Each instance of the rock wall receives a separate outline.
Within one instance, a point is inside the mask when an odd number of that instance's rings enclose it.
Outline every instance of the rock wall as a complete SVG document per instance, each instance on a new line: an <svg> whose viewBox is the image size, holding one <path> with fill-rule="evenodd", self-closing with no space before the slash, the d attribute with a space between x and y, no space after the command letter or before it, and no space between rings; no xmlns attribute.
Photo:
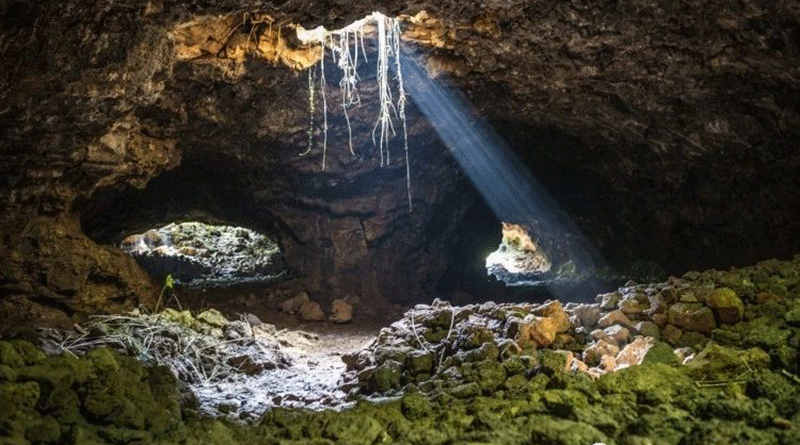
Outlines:
<svg viewBox="0 0 800 445"><path fill-rule="evenodd" d="M405 204L405 172L400 145L393 146L395 162L381 169L371 139L376 103L368 101L350 111L355 157L349 153L346 121L336 104L336 73L330 71L327 169L321 172L321 115L310 133L316 144L308 154L309 122L306 73L289 70L310 65L318 55L292 39L293 24L336 28L377 8L393 16L406 14L406 53L421 60L430 74L459 86L609 258L619 262L642 259L659 261L673 270L747 262L796 252L800 187L797 174L800 83L800 12L793 2L687 0L680 3L641 0L625 3L547 2L481 2L294 3L265 6L249 1L179 2L150 0L127 2L4 2L1 11L0 121L1 291L11 310L35 301L34 313L46 307L73 312L108 310L148 301L155 294L141 270L111 246L132 232L199 215L204 221L233 223L269 233L279 239L289 267L306 280L306 289L336 296L356 293L365 297L403 300L432 293L448 270L473 271L471 253L500 235L477 231L490 217L473 226L462 218L483 208L432 130L411 105L409 111L413 212ZM365 99L375 94L375 83L366 78L361 93Z"/></svg>

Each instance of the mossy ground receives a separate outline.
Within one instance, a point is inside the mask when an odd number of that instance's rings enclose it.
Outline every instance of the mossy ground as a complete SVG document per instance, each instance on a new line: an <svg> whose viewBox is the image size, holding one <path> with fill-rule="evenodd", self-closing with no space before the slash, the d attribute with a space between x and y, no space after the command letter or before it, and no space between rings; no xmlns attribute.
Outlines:
<svg viewBox="0 0 800 445"><path fill-rule="evenodd" d="M719 328L689 365L679 365L670 347L657 343L641 365L623 368L594 380L586 374L567 371L560 353L549 350L535 351L523 367L519 358L497 362L491 357L475 362L465 384L453 387L410 385L396 397L380 401L363 399L346 411L318 411L278 408L269 411L255 425L241 426L199 417L190 405L182 404L178 382L166 368L148 367L103 347L78 358L67 354L47 357L25 341L0 341L0 444L126 444L130 443L183 444L451 444L612 445L799 444L800 440L800 334L792 313L800 300L800 257L791 263L766 263L742 272L708 272L691 278L700 284L710 282L736 290L746 303L745 321Z"/></svg>

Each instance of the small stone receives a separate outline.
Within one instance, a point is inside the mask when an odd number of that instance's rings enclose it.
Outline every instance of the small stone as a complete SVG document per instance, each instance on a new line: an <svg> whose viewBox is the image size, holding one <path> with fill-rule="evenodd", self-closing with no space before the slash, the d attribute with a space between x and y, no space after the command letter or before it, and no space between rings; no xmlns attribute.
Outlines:
<svg viewBox="0 0 800 445"><path fill-rule="evenodd" d="M680 329L675 326L671 324L667 324L662 330L662 338L668 343L673 346L677 345L683 333Z"/></svg>
<svg viewBox="0 0 800 445"><path fill-rule="evenodd" d="M642 313L650 308L649 304L642 303L634 299L626 299L620 303L619 307L621 311L627 315L637 315Z"/></svg>
<svg viewBox="0 0 800 445"><path fill-rule="evenodd" d="M713 313L718 317L720 323L727 324L732 324L741 321L744 311L744 305L733 289L723 287L712 291L705 302L708 307L712 309Z"/></svg>
<svg viewBox="0 0 800 445"><path fill-rule="evenodd" d="M156 230L149 230L143 235L145 243L149 246L154 247L161 246L163 243L163 238L161 234Z"/></svg>
<svg viewBox="0 0 800 445"><path fill-rule="evenodd" d="M259 318L259 317L251 313L247 313L244 318L251 327L255 327L263 324L263 323Z"/></svg>
<svg viewBox="0 0 800 445"><path fill-rule="evenodd" d="M136 247L143 243L144 239L143 235L139 234L135 234L129 236L122 240L121 245L123 249L131 249Z"/></svg>
<svg viewBox="0 0 800 445"><path fill-rule="evenodd" d="M595 304L582 304L573 309L573 313L580 319L581 326L592 327L596 325L600 318L601 314L599 306Z"/></svg>
<svg viewBox="0 0 800 445"><path fill-rule="evenodd" d="M607 337L613 338L615 342L619 345L627 343L630 337L630 332L627 328L617 325L613 325L603 330L609 336Z"/></svg>
<svg viewBox="0 0 800 445"><path fill-rule="evenodd" d="M607 372L611 372L615 369L617 365L615 357L610 355L604 355L601 359L598 368L599 368Z"/></svg>
<svg viewBox="0 0 800 445"><path fill-rule="evenodd" d="M194 247L189 246L185 246L178 249L179 253L188 256L192 256L196 255L197 251Z"/></svg>
<svg viewBox="0 0 800 445"><path fill-rule="evenodd" d="M615 356L619 353L619 349L616 345L610 344L600 339L599 341L585 349L582 355L583 361L590 366L596 366L600 363L603 356L608 355Z"/></svg>
<svg viewBox="0 0 800 445"><path fill-rule="evenodd" d="M474 397L480 394L481 390L479 386L476 382L469 382L471 383L462 384L455 387L451 390L451 394L455 397L460 399L464 399Z"/></svg>
<svg viewBox="0 0 800 445"><path fill-rule="evenodd" d="M201 313L196 316L196 320L201 322L212 326L221 328L227 326L229 322L218 310L214 309L209 309Z"/></svg>
<svg viewBox="0 0 800 445"><path fill-rule="evenodd" d="M154 248L152 252L154 256L161 256L163 257L172 255L172 250L167 246L157 246L159 247Z"/></svg>
<svg viewBox="0 0 800 445"><path fill-rule="evenodd" d="M352 321L352 313L353 307L343 299L334 299L331 305L331 314L329 318L331 322L338 323L346 323Z"/></svg>
<svg viewBox="0 0 800 445"><path fill-rule="evenodd" d="M395 361L388 360L376 368L374 370L369 377L369 385L372 390L376 392L384 392L393 389L398 388L400 384L401 368L401 364Z"/></svg>
<svg viewBox="0 0 800 445"><path fill-rule="evenodd" d="M256 337L267 337L272 336L276 334L277 330L276 326L271 324L263 323L259 325L252 326L253 336Z"/></svg>
<svg viewBox="0 0 800 445"><path fill-rule="evenodd" d="M611 310L616 308L621 296L618 292L611 292L613 293L602 294L597 296L596 301L600 302L600 308L604 310Z"/></svg>
<svg viewBox="0 0 800 445"><path fill-rule="evenodd" d="M636 324L634 328L638 333L646 337L650 337L656 340L661 340L661 332L658 326L653 322L647 321L643 321Z"/></svg>
<svg viewBox="0 0 800 445"><path fill-rule="evenodd" d="M689 303L679 302L670 307L668 311L668 317L669 323L686 330L699 332L708 334L717 327L713 312L708 308L699 303Z"/></svg>
<svg viewBox="0 0 800 445"><path fill-rule="evenodd" d="M653 315L660 314L666 312L667 304L661 294L658 294L649 296L649 308L645 312L646 315L652 319Z"/></svg>
<svg viewBox="0 0 800 445"><path fill-rule="evenodd" d="M293 314L298 311L303 304L310 301L309 295L305 292L300 292L293 297L292 297L282 302L279 307L281 312L284 312L289 314Z"/></svg>
<svg viewBox="0 0 800 445"><path fill-rule="evenodd" d="M556 337L557 331L557 324L553 319L544 317L535 317L530 323L526 323L521 326L517 341L523 349L528 344L534 343L539 347L546 347L553 343Z"/></svg>
<svg viewBox="0 0 800 445"><path fill-rule="evenodd" d="M406 357L406 365L408 370L412 375L416 375L424 373L428 373L433 370L434 362L433 354L426 351L416 350L409 353Z"/></svg>
<svg viewBox="0 0 800 445"><path fill-rule="evenodd" d="M680 295L679 301L682 302L691 303L695 303L699 302L699 301L694 292L690 291L686 291Z"/></svg>
<svg viewBox="0 0 800 445"><path fill-rule="evenodd" d="M670 286L663 289L659 294L662 300L667 304L672 304L678 301L679 296L677 291L674 287Z"/></svg>
<svg viewBox="0 0 800 445"><path fill-rule="evenodd" d="M660 327L662 327L666 325L668 321L668 316L664 313L658 313L654 314L650 317L653 323Z"/></svg>
<svg viewBox="0 0 800 445"><path fill-rule="evenodd" d="M577 371L584 372L584 373L588 371L589 367L586 363L580 360L576 359L572 361L571 368L573 372Z"/></svg>
<svg viewBox="0 0 800 445"><path fill-rule="evenodd" d="M537 315L552 319L556 333L563 333L568 331L571 327L569 317L564 310L562 304L557 301L552 301L547 303L536 311Z"/></svg>
<svg viewBox="0 0 800 445"><path fill-rule="evenodd" d="M315 322L322 321L325 319L325 315L318 303L312 301L308 301L303 303L300 307L299 311L300 317L302 321Z"/></svg>
<svg viewBox="0 0 800 445"><path fill-rule="evenodd" d="M622 311L618 310L613 310L602 317L598 322L598 326L601 328L605 328L616 324L628 327L632 326L632 322L630 320Z"/></svg>
<svg viewBox="0 0 800 445"><path fill-rule="evenodd" d="M631 366L640 364L651 347L655 342L651 339L649 340L641 336L637 336L634 341L627 345L616 356L616 360L617 368Z"/></svg>
<svg viewBox="0 0 800 445"><path fill-rule="evenodd" d="M600 329L596 329L590 333L590 336L593 340L598 341L602 340L610 344L615 344L613 345L618 346L615 340L608 335L605 331Z"/></svg>
<svg viewBox="0 0 800 445"><path fill-rule="evenodd" d="M678 357L671 346L664 342L659 341L652 345L641 362L653 362L664 363L670 365L676 365L680 363Z"/></svg>

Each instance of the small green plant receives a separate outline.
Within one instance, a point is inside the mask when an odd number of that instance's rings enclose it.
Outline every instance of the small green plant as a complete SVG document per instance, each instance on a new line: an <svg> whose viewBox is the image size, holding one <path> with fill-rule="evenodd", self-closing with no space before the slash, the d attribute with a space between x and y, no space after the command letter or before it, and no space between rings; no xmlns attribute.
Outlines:
<svg viewBox="0 0 800 445"><path fill-rule="evenodd" d="M153 312L158 312L159 307L166 291L170 291L171 292L174 288L174 280L171 274L167 274L164 280L164 286L163 286L156 305Z"/></svg>

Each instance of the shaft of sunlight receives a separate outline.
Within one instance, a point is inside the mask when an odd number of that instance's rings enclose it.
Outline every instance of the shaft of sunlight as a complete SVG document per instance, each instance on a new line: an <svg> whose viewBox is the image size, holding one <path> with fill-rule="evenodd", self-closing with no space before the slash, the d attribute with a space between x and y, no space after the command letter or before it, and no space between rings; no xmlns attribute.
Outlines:
<svg viewBox="0 0 800 445"><path fill-rule="evenodd" d="M559 234L570 239L570 258L579 269L586 271L594 269L599 258L594 248L543 187L496 133L479 117L472 106L459 92L441 85L427 76L426 72L407 56L401 58L406 90L430 123L455 159L500 220L518 223L529 223L534 221L549 234Z"/></svg>

